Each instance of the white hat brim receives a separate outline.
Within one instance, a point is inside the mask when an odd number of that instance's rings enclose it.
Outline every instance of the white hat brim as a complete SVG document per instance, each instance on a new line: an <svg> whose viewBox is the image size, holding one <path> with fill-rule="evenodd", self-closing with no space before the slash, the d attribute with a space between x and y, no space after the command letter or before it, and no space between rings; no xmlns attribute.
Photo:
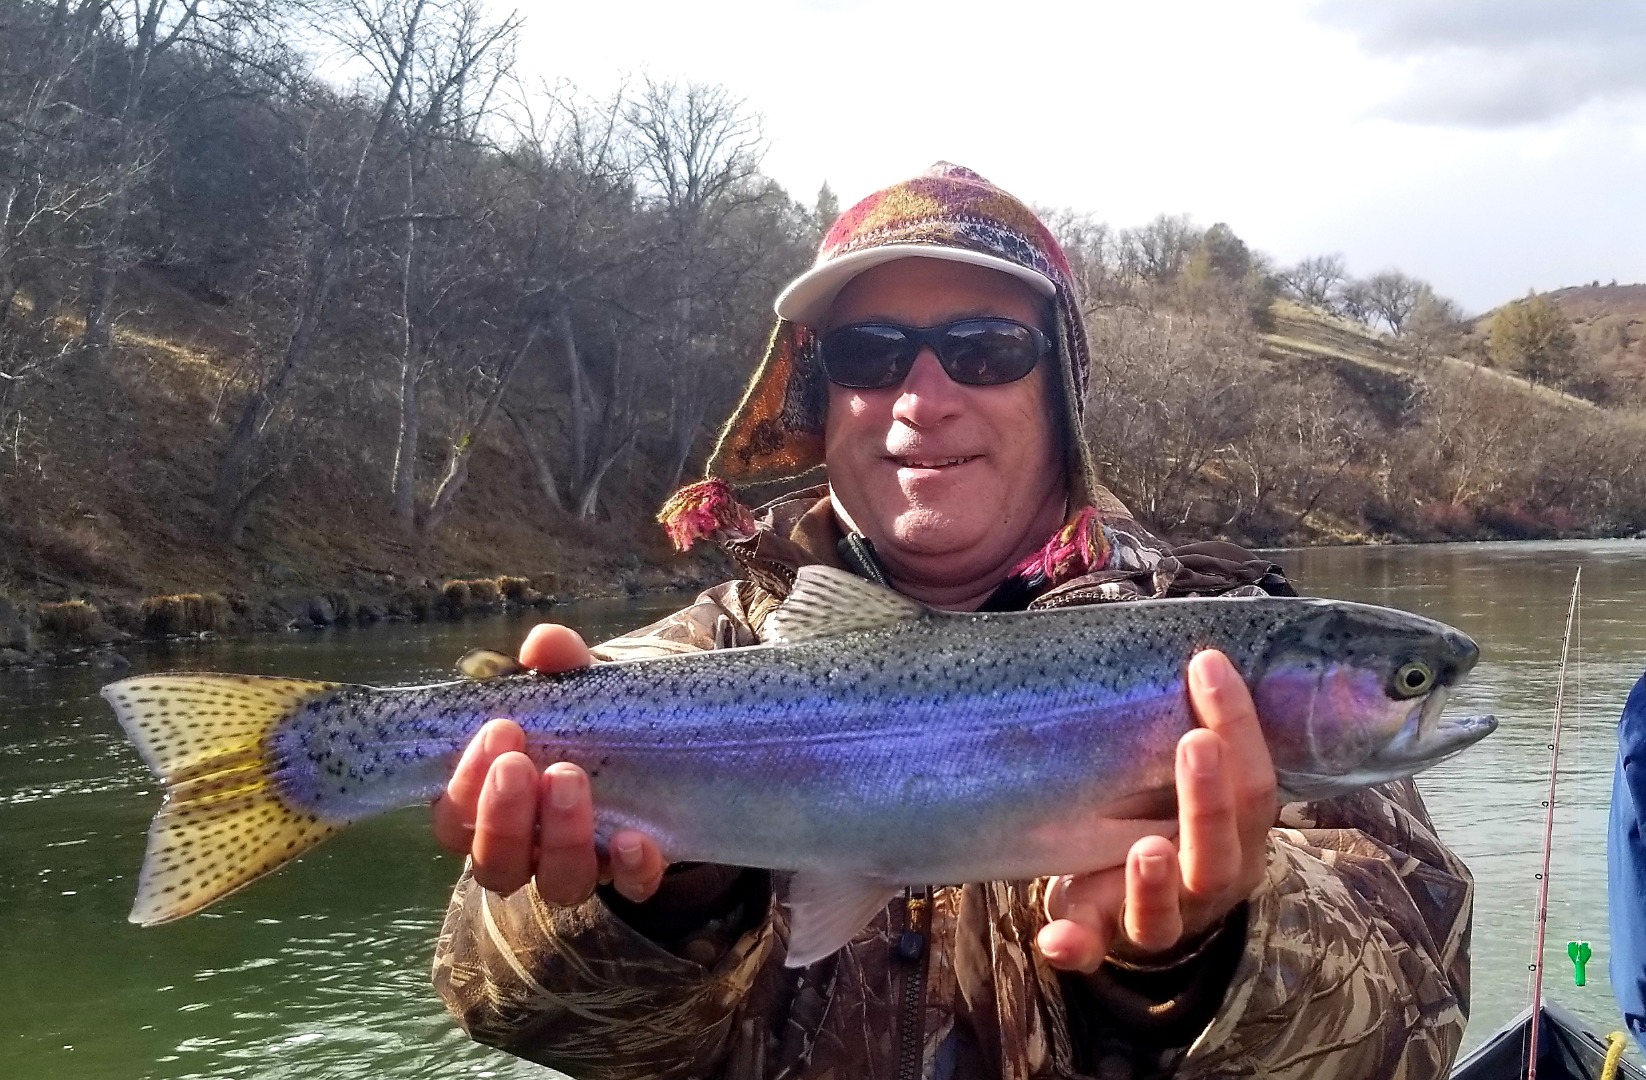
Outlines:
<svg viewBox="0 0 1646 1080"><path fill-rule="evenodd" d="M875 266L905 258L916 257L958 262L997 270L1023 281L1043 296L1050 297L1056 294L1055 282L1039 272L999 257L971 250L930 244L906 243L869 248L833 259L814 267L791 282L777 298L774 307L778 317L816 329L827 314L838 294L853 277Z"/></svg>

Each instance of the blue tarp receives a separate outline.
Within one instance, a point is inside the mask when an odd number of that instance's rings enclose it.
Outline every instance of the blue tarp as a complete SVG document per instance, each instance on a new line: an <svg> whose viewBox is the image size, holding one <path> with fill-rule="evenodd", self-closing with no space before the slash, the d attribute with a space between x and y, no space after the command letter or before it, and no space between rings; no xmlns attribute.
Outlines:
<svg viewBox="0 0 1646 1080"><path fill-rule="evenodd" d="M1618 751L1610 812L1608 843L1608 875L1610 947L1609 972L1617 1004L1636 1043L1646 1051L1646 837L1642 837L1646 816L1646 675L1642 676L1630 693L1618 724Z"/></svg>

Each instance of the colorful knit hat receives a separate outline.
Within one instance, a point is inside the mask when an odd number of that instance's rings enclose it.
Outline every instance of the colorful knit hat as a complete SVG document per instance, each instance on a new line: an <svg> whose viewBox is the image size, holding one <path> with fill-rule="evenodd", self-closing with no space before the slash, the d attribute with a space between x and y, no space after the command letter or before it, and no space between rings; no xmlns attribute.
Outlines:
<svg viewBox="0 0 1646 1080"><path fill-rule="evenodd" d="M1125 510L1097 481L1081 428L1090 357L1068 261L1053 235L1025 204L968 169L941 161L923 174L870 195L844 213L825 236L813 268L790 285L775 304L779 317L762 362L738 407L724 427L708 464L708 472L738 487L795 477L823 464L823 421L827 397L826 380L817 359L817 333L808 323L821 319L845 282L870 267L897 258L919 256L982 264L1016 276L1052 300L1058 378L1052 384L1073 505L1094 504L1102 513Z"/></svg>

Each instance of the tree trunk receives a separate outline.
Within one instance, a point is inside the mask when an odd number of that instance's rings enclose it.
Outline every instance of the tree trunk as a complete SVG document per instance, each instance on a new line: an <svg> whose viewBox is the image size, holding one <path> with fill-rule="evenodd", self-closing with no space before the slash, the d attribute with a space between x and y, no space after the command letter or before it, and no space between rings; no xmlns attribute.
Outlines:
<svg viewBox="0 0 1646 1080"><path fill-rule="evenodd" d="M265 486L260 482L251 484L249 476L262 429L278 408L296 371L307 356L320 315L329 295L334 277L333 266L339 243L335 235L328 239L326 249L314 256L310 284L298 309L296 322L279 366L272 378L254 390L242 408L217 471L214 498L221 536L230 543L238 543L245 516L240 504L257 496Z"/></svg>
<svg viewBox="0 0 1646 1080"><path fill-rule="evenodd" d="M580 485L588 474L587 464L592 455L590 445L593 426L591 419L594 404L592 391L588 385L588 377L582 366L576 340L575 329L568 311L563 306L557 314L557 326L570 377L571 449L571 477L574 485Z"/></svg>
<svg viewBox="0 0 1646 1080"><path fill-rule="evenodd" d="M540 322L534 321L521 345L509 358L499 372L495 384L485 400L474 423L453 448L448 460L448 467L420 524L420 533L425 537L434 535L449 514L456 498L466 481L469 462L478 443L478 438L499 406L513 374L534 343L540 331Z"/></svg>
<svg viewBox="0 0 1646 1080"><path fill-rule="evenodd" d="M636 431L632 430L597 467L579 501L578 518L585 521L593 519L597 508L601 483L611 468L634 439Z"/></svg>
<svg viewBox="0 0 1646 1080"><path fill-rule="evenodd" d="M559 484L547 459L538 448L529 430L516 411L505 405L501 407L502 411L515 427L533 469L534 475L548 505L556 514L564 514L565 505L559 489Z"/></svg>
<svg viewBox="0 0 1646 1080"><path fill-rule="evenodd" d="M420 426L418 373L420 358L417 344L412 302L416 222L407 221L406 251L402 266L402 312L403 324L400 397L400 422L393 476L393 516L410 532L415 526L418 439ZM408 166L408 188L411 182Z"/></svg>

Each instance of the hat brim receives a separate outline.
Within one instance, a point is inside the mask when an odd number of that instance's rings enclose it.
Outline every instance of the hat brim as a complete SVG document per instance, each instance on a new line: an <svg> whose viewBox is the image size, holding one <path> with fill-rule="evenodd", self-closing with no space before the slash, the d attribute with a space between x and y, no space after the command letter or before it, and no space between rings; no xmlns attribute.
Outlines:
<svg viewBox="0 0 1646 1080"><path fill-rule="evenodd" d="M838 294L854 277L875 266L905 258L918 257L957 262L994 269L1023 281L1042 296L1053 297L1057 288L1052 280L1039 272L999 257L967 249L930 244L908 243L869 248L834 258L813 268L791 282L777 298L774 307L779 318L818 329Z"/></svg>

